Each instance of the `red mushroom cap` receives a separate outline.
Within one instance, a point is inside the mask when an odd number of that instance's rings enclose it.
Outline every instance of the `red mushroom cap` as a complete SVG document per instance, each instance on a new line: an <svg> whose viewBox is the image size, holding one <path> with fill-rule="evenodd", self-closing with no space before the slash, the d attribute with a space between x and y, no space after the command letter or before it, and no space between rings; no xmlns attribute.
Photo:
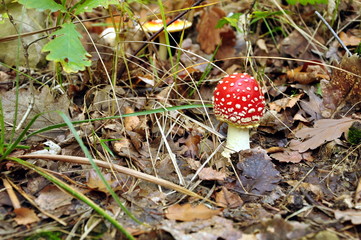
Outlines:
<svg viewBox="0 0 361 240"><path fill-rule="evenodd" d="M251 76L246 73L235 73L228 76L219 81L214 91L213 101L214 107L214 112L218 120L225 122L239 128L249 128L258 126L260 119L263 115L265 104L264 97L258 82Z"/></svg>

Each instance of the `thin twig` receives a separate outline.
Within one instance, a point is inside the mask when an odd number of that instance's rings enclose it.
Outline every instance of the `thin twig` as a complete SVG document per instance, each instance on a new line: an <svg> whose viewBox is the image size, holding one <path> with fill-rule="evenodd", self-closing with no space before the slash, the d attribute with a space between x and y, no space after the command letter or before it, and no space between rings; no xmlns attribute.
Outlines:
<svg viewBox="0 0 361 240"><path fill-rule="evenodd" d="M332 34L340 44L345 50L349 56L352 56L352 54L348 49L341 39L340 39L336 33L328 23L322 16L318 11L315 11L316 15L321 19L324 24L325 24Z"/></svg>
<svg viewBox="0 0 361 240"><path fill-rule="evenodd" d="M189 196L204 200L212 204L216 205L218 204L189 190L183 187L163 179L159 178L128 168L116 164L112 164L115 171L140 179L160 185L166 188L171 189ZM84 157L80 157L61 155L50 155L45 154L37 155L27 155L17 156L17 158L26 159L47 159L55 161L67 162L79 164L83 164L90 165L90 160ZM100 167L109 169L111 164L103 161L98 160L94 159L94 162Z"/></svg>

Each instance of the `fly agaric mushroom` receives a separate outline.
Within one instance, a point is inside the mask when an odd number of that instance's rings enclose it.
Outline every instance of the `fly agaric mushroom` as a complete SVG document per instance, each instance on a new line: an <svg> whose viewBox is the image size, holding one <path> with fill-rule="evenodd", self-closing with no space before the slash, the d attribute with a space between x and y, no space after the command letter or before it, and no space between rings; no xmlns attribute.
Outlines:
<svg viewBox="0 0 361 240"><path fill-rule="evenodd" d="M192 26L192 23L186 20L179 20L179 19L174 22L168 26L166 28L168 32L176 32L181 31L188 28ZM143 25L144 30L148 32L155 33L157 32L164 27L163 21L160 19L156 19L158 20L153 20L149 21L144 24ZM159 47L159 56L161 60L167 60L167 51L166 40L164 31L159 34L159 43L161 44Z"/></svg>
<svg viewBox="0 0 361 240"><path fill-rule="evenodd" d="M258 127L260 119L263 115L265 104L264 96L258 83L254 78L245 73L235 73L228 76L219 81L214 91L213 100L215 117L219 120L228 123L227 142L226 146L222 154L225 157L229 158L232 153L248 149L250 148L249 137L249 128Z"/></svg>

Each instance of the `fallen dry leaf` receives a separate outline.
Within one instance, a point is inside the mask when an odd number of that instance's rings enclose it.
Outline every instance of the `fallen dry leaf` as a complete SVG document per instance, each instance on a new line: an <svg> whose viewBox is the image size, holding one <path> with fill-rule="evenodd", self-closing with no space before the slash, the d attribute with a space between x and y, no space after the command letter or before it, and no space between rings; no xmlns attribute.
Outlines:
<svg viewBox="0 0 361 240"><path fill-rule="evenodd" d="M301 182L293 180L288 180L290 181L286 181L289 185L294 187L297 186L299 187L297 188L302 188L308 191L310 191L315 195L315 199L318 200L322 199L324 195L320 186L318 185L313 184L305 182Z"/></svg>
<svg viewBox="0 0 361 240"><path fill-rule="evenodd" d="M188 157L193 157L191 158L199 157L199 145L201 140L201 136L196 134L194 135L190 133L185 139L184 137L179 139L178 142L185 145L187 148L187 150L185 152L185 156Z"/></svg>
<svg viewBox="0 0 361 240"><path fill-rule="evenodd" d="M343 43L347 46L358 46L361 41L361 37L355 36L349 33L341 32L339 35L339 36Z"/></svg>
<svg viewBox="0 0 361 240"><path fill-rule="evenodd" d="M345 71L334 69L331 77L331 81L321 81L321 86L323 98L323 102L326 109L321 113L325 118L329 118L337 113L339 114L347 112L350 113L350 109L354 110L353 106L361 101L361 58L356 55L349 57L344 57L338 67Z"/></svg>
<svg viewBox="0 0 361 240"><path fill-rule="evenodd" d="M213 169L210 167L206 168L203 168L199 173L199 178L202 180L218 180L223 181L227 176L228 175L224 172L221 172Z"/></svg>
<svg viewBox="0 0 361 240"><path fill-rule="evenodd" d="M177 222L170 220L162 220L160 228L163 230L171 234L175 240L216 240L220 239L225 240L236 240L243 239L243 235L239 228L234 226L233 221L218 216L214 216L210 219L204 220L198 220L191 222Z"/></svg>
<svg viewBox="0 0 361 240"><path fill-rule="evenodd" d="M299 94L289 97L280 99L269 103L268 105L270 109L271 110L275 110L273 111L279 112L287 108L291 108L298 102L299 102L301 98L304 94Z"/></svg>
<svg viewBox="0 0 361 240"><path fill-rule="evenodd" d="M348 210L344 211L336 210L334 212L336 220L337 219L342 221L350 221L354 224L357 225L361 225L361 211L359 210Z"/></svg>
<svg viewBox="0 0 361 240"><path fill-rule="evenodd" d="M280 162L285 162L290 163L288 162L294 163L298 163L302 161L303 160L309 161L313 161L313 158L310 153L300 153L297 151L293 151L286 149L284 151L271 154L270 156Z"/></svg>
<svg viewBox="0 0 361 240"><path fill-rule="evenodd" d="M217 192L216 195L216 201L219 205L220 206L226 208L238 208L242 206L243 205L243 201L239 195L235 193L229 191L227 188L223 187L222 187L221 191Z"/></svg>
<svg viewBox="0 0 361 240"><path fill-rule="evenodd" d="M271 158L267 154L265 150L255 149L243 151L241 157L241 162L237 163L237 168L241 171L240 178L245 189L249 192L262 195L266 192L272 191L277 185L280 180L280 176L274 165L271 161Z"/></svg>
<svg viewBox="0 0 361 240"><path fill-rule="evenodd" d="M14 213L16 213L16 217L13 219L18 223L16 224L25 225L33 223L41 221L40 220L33 210L28 208L16 208L15 210L14 208Z"/></svg>
<svg viewBox="0 0 361 240"><path fill-rule="evenodd" d="M109 194L109 193L105 185L102 181L98 175L95 171L96 170L91 169L88 173L87 176L87 180L86 184L91 188L103 192L107 194ZM113 182L111 178L111 173L110 173L103 174L104 177L107 182L111 185Z"/></svg>
<svg viewBox="0 0 361 240"><path fill-rule="evenodd" d="M39 195L35 200L35 201L39 206L41 209L46 210L54 210L63 206L65 206L71 204L71 200L73 199L73 196L61 190L57 187L52 185L50 185L45 187L45 188L41 190Z"/></svg>
<svg viewBox="0 0 361 240"><path fill-rule="evenodd" d="M301 142L293 139L290 143L290 147L292 150L296 150L302 153L310 149L315 149L325 143L339 138L344 133L346 133L351 126L356 120L349 118L344 118L340 119L323 119L315 121L314 127L312 128L305 127L300 130L296 132L295 136L305 141Z"/></svg>
<svg viewBox="0 0 361 240"><path fill-rule="evenodd" d="M310 44L310 42L303 37L301 33L300 33L296 30L295 30L285 38L283 40L281 43L281 53L284 54L289 55L295 58L310 59L315 59L315 55L311 51L315 45L316 44ZM314 39L322 43L324 43L324 41L320 35L316 34L314 37ZM318 49L316 50L322 51L322 49Z"/></svg>
<svg viewBox="0 0 361 240"><path fill-rule="evenodd" d="M134 129L139 125L140 121L138 116L133 116L129 117L125 117L124 119L124 123L125 129L130 131ZM134 113L134 109L128 106L126 107L125 108L125 114L127 114Z"/></svg>
<svg viewBox="0 0 361 240"><path fill-rule="evenodd" d="M225 12L221 9L217 7L213 7L209 9L205 8L203 11L199 22L197 26L198 33L197 40L200 45L202 50L207 54L213 53L217 46L217 45L221 44L222 39L221 38L221 32L228 28L225 26L222 28L216 28L218 21L222 18L226 16Z"/></svg>
<svg viewBox="0 0 361 240"><path fill-rule="evenodd" d="M198 219L202 219L203 220L212 218L214 216L219 214L222 210L220 209L214 209L214 210L207 207L203 204L200 204L196 206L192 206L191 204L187 203L188 204L181 205L177 204L170 206L167 210L165 216L169 219L177 220L182 221L193 221Z"/></svg>

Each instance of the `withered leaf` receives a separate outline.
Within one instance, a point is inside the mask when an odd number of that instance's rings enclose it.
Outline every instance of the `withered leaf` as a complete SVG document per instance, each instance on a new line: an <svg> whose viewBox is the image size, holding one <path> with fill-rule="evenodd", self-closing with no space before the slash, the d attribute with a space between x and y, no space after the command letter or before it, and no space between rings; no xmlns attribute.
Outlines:
<svg viewBox="0 0 361 240"><path fill-rule="evenodd" d="M296 95L291 97L285 98L280 99L269 103L269 106L270 110L275 110L276 112L280 112L280 111L285 109L288 108L292 108L296 103L300 101L301 97L305 94L298 94Z"/></svg>
<svg viewBox="0 0 361 240"><path fill-rule="evenodd" d="M88 172L87 177L87 183L86 183L90 188L95 189L104 193L109 194L109 193L105 185L95 171L95 170L92 169ZM114 181L112 181L111 174L109 173L105 174L104 173L104 177L109 184L111 185Z"/></svg>
<svg viewBox="0 0 361 240"><path fill-rule="evenodd" d="M324 117L329 117L336 112L339 114L351 110L348 106L352 106L357 103L361 101L361 59L356 55L349 57L344 57L341 62L339 66L337 66L341 69L334 69L331 77L331 81L321 81L321 85L323 94L323 102L326 109L323 113ZM343 111L339 111L344 107L345 107Z"/></svg>
<svg viewBox="0 0 361 240"><path fill-rule="evenodd" d="M221 181L225 179L227 175L226 174L225 172L221 172L213 169L210 167L206 168L204 168L200 171L199 176L200 179L205 180L219 180Z"/></svg>
<svg viewBox="0 0 361 240"><path fill-rule="evenodd" d="M244 160L237 164L237 168L241 171L240 178L245 189L249 192L256 194L262 194L266 192L272 191L277 185L280 179L279 171L276 170L274 165L271 161L271 158L267 155L265 150L261 150L248 150L241 153Z"/></svg>
<svg viewBox="0 0 361 240"><path fill-rule="evenodd" d="M57 187L52 185L48 185L43 189L41 190L39 195L35 200L35 201L39 206L41 208L46 211L53 210L71 204L71 200L74 198L70 194L65 192L61 190Z"/></svg>
<svg viewBox="0 0 361 240"><path fill-rule="evenodd" d="M221 191L216 193L216 201L219 205L220 206L228 208L237 208L242 206L243 205L243 201L239 195L232 192L227 189L228 188L222 187Z"/></svg>
<svg viewBox="0 0 361 240"><path fill-rule="evenodd" d="M357 210L348 210L344 211L336 210L335 212L334 210L335 218L342 221L346 221L350 220L353 224L358 225L360 225L361 223L361 211Z"/></svg>
<svg viewBox="0 0 361 240"><path fill-rule="evenodd" d="M178 142L185 145L187 147L187 151L185 152L185 156L195 158L193 157L198 157L199 153L199 144L201 140L201 139L200 135L195 135L189 134L185 139L184 137L179 139Z"/></svg>
<svg viewBox="0 0 361 240"><path fill-rule="evenodd" d="M211 7L213 8L203 10L200 21L197 26L198 34L197 40L200 44L201 48L205 53L210 54L215 50L216 46L220 44L221 42L221 38L220 34L222 30L223 29L216 28L218 21L222 18L226 16L225 12L221 9L217 7Z"/></svg>
<svg viewBox="0 0 361 240"><path fill-rule="evenodd" d="M209 219L216 215L218 215L221 211L221 209L211 209L202 204L196 206L192 206L192 205L188 203L183 205L176 204L171 206L167 209L166 216L169 219L184 221L191 221L199 219Z"/></svg>
<svg viewBox="0 0 361 240"><path fill-rule="evenodd" d="M33 223L38 222L40 221L39 217L35 214L34 210L27 208L17 208L13 210L16 214L16 217L13 219L18 223L16 224L25 225Z"/></svg>
<svg viewBox="0 0 361 240"><path fill-rule="evenodd" d="M133 116L129 117L125 117L124 120L124 125L126 130L132 130L136 128L139 125L140 121L138 116ZM127 114L134 113L134 109L128 106L126 107L125 108L125 114Z"/></svg>
<svg viewBox="0 0 361 240"><path fill-rule="evenodd" d="M312 128L305 127L300 130L296 132L295 136L304 140L303 142L298 141L293 139L290 143L290 147L292 150L296 150L300 152L304 152L310 149L314 149L320 146L326 142L334 140L339 138L342 134L346 132L356 120L349 118L344 118L340 119L323 119L315 121L314 127Z"/></svg>

